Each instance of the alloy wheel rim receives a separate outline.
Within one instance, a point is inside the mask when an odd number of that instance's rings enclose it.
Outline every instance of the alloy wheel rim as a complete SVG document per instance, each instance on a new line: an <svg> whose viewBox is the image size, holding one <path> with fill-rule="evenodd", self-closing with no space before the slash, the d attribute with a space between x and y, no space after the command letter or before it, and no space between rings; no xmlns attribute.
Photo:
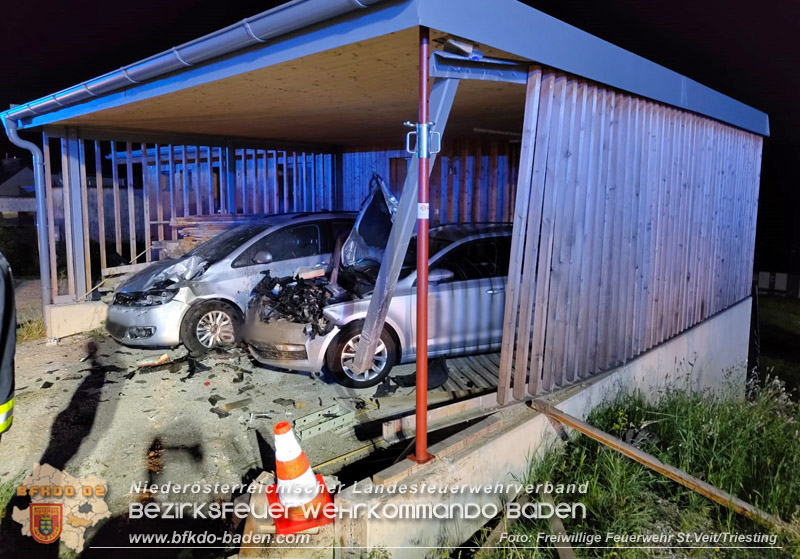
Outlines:
<svg viewBox="0 0 800 559"><path fill-rule="evenodd" d="M360 374L355 372L351 367L355 358L357 345L360 339L360 334L351 338L345 345L342 351L341 358L341 366L346 375L353 380L361 382L373 380L381 374L385 368L388 357L388 351L383 341L379 340L373 359L372 367Z"/></svg>
<svg viewBox="0 0 800 559"><path fill-rule="evenodd" d="M210 348L227 345L232 345L235 341L235 334L233 322L229 314L223 311L216 310L208 312L202 316L198 322L196 329L196 336L198 341L206 348Z"/></svg>

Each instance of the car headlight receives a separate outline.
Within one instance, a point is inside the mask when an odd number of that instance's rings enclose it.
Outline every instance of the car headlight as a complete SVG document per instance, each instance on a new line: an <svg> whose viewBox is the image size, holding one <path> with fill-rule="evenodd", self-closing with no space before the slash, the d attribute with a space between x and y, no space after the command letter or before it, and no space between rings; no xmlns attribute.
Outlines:
<svg viewBox="0 0 800 559"><path fill-rule="evenodd" d="M160 289L143 292L119 292L115 294L113 302L114 305L141 307L156 306L165 304L172 300L178 292L178 290Z"/></svg>

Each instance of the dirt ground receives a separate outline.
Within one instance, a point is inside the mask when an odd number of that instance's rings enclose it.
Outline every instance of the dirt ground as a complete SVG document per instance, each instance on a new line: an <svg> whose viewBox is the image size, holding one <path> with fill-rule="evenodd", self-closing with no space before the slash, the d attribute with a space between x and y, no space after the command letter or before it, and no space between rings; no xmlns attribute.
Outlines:
<svg viewBox="0 0 800 559"><path fill-rule="evenodd" d="M77 477L96 475L108 482L107 502L114 518L123 523L130 503L143 497L130 493L132 482L233 484L248 482L265 469L274 470L272 429L278 421L295 419L338 402L356 411L362 421L375 413L374 389L347 390L324 376L285 372L258 367L240 350L212 355L200 361L189 359L182 348L167 352L171 363L156 367L137 367L137 362L157 359L165 351L137 350L122 346L106 336L77 335L49 345L44 341L18 343L16 359L16 392L14 426L1 440L0 485L13 486L18 476L30 474L34 463L46 463ZM302 442L312 465L326 464L319 473L334 473L348 461L336 458L371 445L368 436L356 435L352 429L346 433L327 433ZM19 526L10 517L11 507L28 505L15 497L7 508L0 530L0 548L29 545L19 534ZM230 494L179 496L184 501L232 498ZM234 408L227 413L214 413L226 404ZM348 457L354 460L365 455L363 450ZM251 417L251 412L266 413L270 417ZM401 387L396 396L412 391Z"/></svg>

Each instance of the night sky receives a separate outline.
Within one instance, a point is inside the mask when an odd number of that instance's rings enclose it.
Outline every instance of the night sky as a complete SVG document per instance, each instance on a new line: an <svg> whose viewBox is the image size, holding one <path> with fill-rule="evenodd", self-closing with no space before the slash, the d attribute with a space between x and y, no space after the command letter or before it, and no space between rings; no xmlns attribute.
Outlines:
<svg viewBox="0 0 800 559"><path fill-rule="evenodd" d="M768 113L772 135L765 141L757 234L756 269L800 273L800 182L797 171L800 143L795 132L800 129L800 104L795 100L800 90L798 23L800 19L800 1L747 2L674 0L668 3L625 0L590 2L584 0L526 0L528 4L624 48L663 65ZM0 17L0 39L4 62L0 106L4 109L11 103L21 103L48 94L203 35L279 4L283 1L240 1L233 3L190 0L119 2L84 0L80 2L17 2ZM6 141L5 134L0 134L0 152L25 156Z"/></svg>

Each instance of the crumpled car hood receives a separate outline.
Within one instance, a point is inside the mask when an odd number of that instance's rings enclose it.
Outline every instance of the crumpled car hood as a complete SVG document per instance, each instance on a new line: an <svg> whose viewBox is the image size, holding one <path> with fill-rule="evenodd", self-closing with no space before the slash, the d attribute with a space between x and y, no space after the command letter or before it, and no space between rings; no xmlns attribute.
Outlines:
<svg viewBox="0 0 800 559"><path fill-rule="evenodd" d="M370 193L363 204L352 230L342 247L341 261L343 267L349 267L363 260L369 260L379 263L382 259L387 243L398 204L381 177L373 172L370 182Z"/></svg>
<svg viewBox="0 0 800 559"><path fill-rule="evenodd" d="M132 276L117 289L122 292L142 292L150 289L162 287L183 281L195 279L202 275L206 267L206 261L196 256L187 256L182 258L156 262L144 270Z"/></svg>

